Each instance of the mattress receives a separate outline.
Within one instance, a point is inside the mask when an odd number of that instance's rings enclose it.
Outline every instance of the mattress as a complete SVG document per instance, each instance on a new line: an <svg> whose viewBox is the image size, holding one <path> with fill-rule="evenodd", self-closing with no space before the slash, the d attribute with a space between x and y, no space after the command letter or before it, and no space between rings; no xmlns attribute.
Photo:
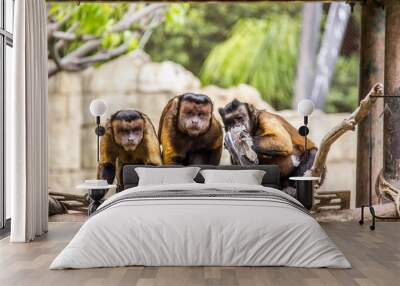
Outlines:
<svg viewBox="0 0 400 286"><path fill-rule="evenodd" d="M203 184L194 183L188 184L141 186L129 189L114 195L105 201L99 208L84 224L72 240L50 265L50 269L110 267L141 265L148 266L277 266L351 268L350 264L343 254L330 239L318 223L296 199L276 189L254 185L226 184Z"/></svg>

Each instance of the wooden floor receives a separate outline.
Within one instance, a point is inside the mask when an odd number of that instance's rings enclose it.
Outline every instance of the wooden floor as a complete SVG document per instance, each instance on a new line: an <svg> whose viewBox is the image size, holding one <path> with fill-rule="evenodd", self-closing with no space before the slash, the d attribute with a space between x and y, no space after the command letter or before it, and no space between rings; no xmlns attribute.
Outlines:
<svg viewBox="0 0 400 286"><path fill-rule="evenodd" d="M32 243L26 244L10 244L7 238L0 241L0 286L35 285L69 286L82 285L138 285L142 286L159 285L173 286L186 285L225 285L229 286L240 285L246 286L277 285L378 285L386 286L400 285L400 223L382 223L378 224L376 231L372 232L368 229L368 225L360 226L355 223L337 223L321 224L352 264L353 268L348 270L332 269L311 269L280 267L134 267L79 270L48 270L48 266L81 226L81 223L50 223L50 232L45 236Z"/></svg>

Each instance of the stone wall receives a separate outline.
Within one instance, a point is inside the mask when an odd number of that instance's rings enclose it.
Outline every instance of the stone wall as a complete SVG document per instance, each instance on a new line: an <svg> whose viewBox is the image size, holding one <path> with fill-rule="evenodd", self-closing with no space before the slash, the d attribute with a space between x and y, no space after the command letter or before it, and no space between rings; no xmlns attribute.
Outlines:
<svg viewBox="0 0 400 286"><path fill-rule="evenodd" d="M94 133L95 121L89 112L89 105L92 99L99 98L105 100L109 109L102 119L102 123L113 113L120 109L131 108L139 110L147 114L157 128L159 119L162 109L170 98L179 94L190 91L207 93L214 101L217 108L236 98L251 103L257 107L273 111L271 107L262 100L257 90L247 85L241 85L227 89L223 89L215 86L201 87L200 81L191 73L179 65L171 62L153 63L145 53L133 53L96 68L92 68L80 73L61 73L50 79L49 84L49 185L52 191L76 192L75 186L84 180L95 177L96 155L96 137ZM322 190L355 190L355 171L356 137L355 133L347 133L333 146L329 156L328 165L328 175ZM318 144L326 132L349 114L325 114L320 111L315 111L310 119L311 138ZM296 127L302 125L302 117L295 111L289 110L278 112ZM224 152L221 164L229 164L229 158L228 153Z"/></svg>

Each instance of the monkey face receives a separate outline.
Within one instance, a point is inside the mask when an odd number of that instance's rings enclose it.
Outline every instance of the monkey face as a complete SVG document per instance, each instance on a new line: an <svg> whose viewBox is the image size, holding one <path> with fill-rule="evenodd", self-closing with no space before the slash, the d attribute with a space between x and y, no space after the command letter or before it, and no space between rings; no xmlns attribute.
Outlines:
<svg viewBox="0 0 400 286"><path fill-rule="evenodd" d="M231 128L238 127L244 127L250 134L253 128L253 123L251 119L247 105L236 100L232 101L234 102L228 104L225 108L219 108L219 112L223 121L226 131L230 130Z"/></svg>
<svg viewBox="0 0 400 286"><path fill-rule="evenodd" d="M197 103L189 101L182 101L180 105L178 120L178 129L192 137L198 136L207 132L210 127L211 123L212 115L212 105L209 103Z"/></svg>
<svg viewBox="0 0 400 286"><path fill-rule="evenodd" d="M114 139L117 144L123 147L125 151L131 152L135 150L139 145L142 142L144 130L144 120L141 118L133 120L113 120L112 124Z"/></svg>

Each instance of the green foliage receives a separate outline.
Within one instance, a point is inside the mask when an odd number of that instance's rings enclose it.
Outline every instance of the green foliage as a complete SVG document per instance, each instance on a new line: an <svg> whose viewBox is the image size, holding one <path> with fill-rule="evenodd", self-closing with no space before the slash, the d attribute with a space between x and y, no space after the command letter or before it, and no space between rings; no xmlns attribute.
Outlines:
<svg viewBox="0 0 400 286"><path fill-rule="evenodd" d="M130 4L122 3L115 4L97 3L83 3L78 6L74 3L68 4L64 3L60 4L52 3L48 14L49 19L61 23L67 15L70 15L59 30L61 31L72 32L77 36L76 40L68 42L61 51L61 57L73 51L85 43L83 37L95 37L101 40L101 49L112 49L124 44L128 45L128 51L132 51L138 47L140 35L144 33L145 27L142 26L142 23L135 23L126 30L119 32L112 31L112 27L118 22L123 19L127 12ZM166 25L170 26L181 27L184 16L189 4L169 4L165 13ZM136 3L136 10L139 11L145 4Z"/></svg>
<svg viewBox="0 0 400 286"><path fill-rule="evenodd" d="M357 105L358 101L358 86L359 64L359 57L357 56L345 57L343 56L338 59L332 81L330 90L325 109L326 112L334 113L335 112L353 112Z"/></svg>
<svg viewBox="0 0 400 286"><path fill-rule="evenodd" d="M164 23L155 29L145 49L155 61L171 60L181 64L201 78L204 84L217 84L224 87L245 83L252 85L260 91L264 99L278 109L290 108L296 70L297 53L301 20L301 5L296 4L246 3L227 3L222 5L214 3L176 3L168 5ZM116 33L109 29L121 19L129 8L129 4L83 3L78 7L75 3L61 4L52 2L50 8L48 17L60 23L67 15L72 15L59 30L67 31L74 27L73 32L78 36L77 40L67 42L60 51L61 58L85 43L78 37L90 35L100 38L102 44L100 49L112 49L124 43L129 46L129 51L137 49L143 28L140 24L135 24L127 30ZM357 101L358 57L354 55L350 57L340 57L337 64L325 110L329 112L350 112L356 107ZM145 5L137 3L139 9Z"/></svg>
<svg viewBox="0 0 400 286"><path fill-rule="evenodd" d="M297 4L293 4L249 3L193 3L189 4L173 4L177 7L187 5L181 8L179 15L180 22L175 20L173 23L179 22L181 25L169 24L157 27L152 37L146 46L146 50L151 56L154 61L161 61L170 60L179 63L191 71L198 76L204 61L215 46L225 40L236 23L242 19L264 19L265 17L277 15L286 15L299 19L301 14L301 5Z"/></svg>
<svg viewBox="0 0 400 286"><path fill-rule="evenodd" d="M73 32L79 37L89 35L101 38L102 48L113 48L125 43L130 44L134 39L133 34L128 31L125 31L117 33L111 33L110 28L123 17L128 8L128 4L94 4L82 3L79 7L74 3L69 4L52 4L50 9L49 16L59 22L61 22L67 15L71 15L68 20L64 24L62 30L67 31L69 28L74 27ZM84 43L79 39L66 46L64 52L67 53L77 48Z"/></svg>
<svg viewBox="0 0 400 286"><path fill-rule="evenodd" d="M243 83L247 83L258 89L261 93L264 99L278 109L289 108L290 106L296 69L298 43L300 27L298 19L285 15L270 17L262 20L250 19L239 21L230 34L229 38L224 42L216 46L209 55L206 60L201 73L201 78L204 84L215 84L226 87Z"/></svg>
<svg viewBox="0 0 400 286"><path fill-rule="evenodd" d="M179 31L183 29L186 21L186 16L190 7L190 4L186 3L182 3L184 4L170 4L167 12L165 16L166 21L165 30L170 32Z"/></svg>
<svg viewBox="0 0 400 286"><path fill-rule="evenodd" d="M290 32L294 33L290 42L292 47L297 48L299 29L301 22L301 4L239 3L216 4L192 3L181 10L181 20L180 25L164 25L157 28L145 49L155 61L171 60L181 64L198 76L202 73L203 83L215 83L228 86L231 80L234 85L247 76L253 79L244 81L253 85L260 90L265 100L269 101L276 108L289 108L293 91L296 68L296 52L288 47L289 52L285 51L285 47L276 42L275 38L269 38L269 44L274 45L274 49L269 50L269 54L264 55L259 50L260 59L252 63L244 61L246 56L253 57L257 52L254 48L252 53L242 50L246 46L241 46L229 56L233 59L239 58L243 59L243 67L236 63L230 63L229 67L234 67L237 70L215 73L212 67L208 69L209 75L206 75L206 66L202 69L203 64L210 53L216 53L216 46L233 46L232 30L238 22L253 21L265 19L278 19L275 21L287 21L288 25L295 25L294 31L284 30L284 25L276 24L276 28L283 32L280 39ZM358 54L352 54L352 56L339 58L325 110L329 112L348 112L353 110L357 104ZM353 13L353 25L360 26L360 12L356 6L356 12ZM255 32L249 29L259 30L263 27L258 23L248 29L250 34ZM250 40L257 41L257 37L251 37L251 35L243 35L243 42ZM227 67L227 63L215 56L220 68ZM244 70L253 65L258 68L258 71L249 72ZM261 41L254 44L246 45L250 49L257 46ZM212 66L217 64L208 59L206 64ZM324 32L324 22L327 17L323 17L321 32ZM264 33L265 38L274 36L272 32L267 37ZM267 69L267 73L263 73L262 69ZM282 16L286 20L279 20ZM219 51L224 58L223 51ZM264 28L269 28L267 23ZM225 43L231 41L230 45ZM242 73L240 78L238 72ZM230 59L226 55L226 60ZM183 4L174 4L178 6Z"/></svg>

